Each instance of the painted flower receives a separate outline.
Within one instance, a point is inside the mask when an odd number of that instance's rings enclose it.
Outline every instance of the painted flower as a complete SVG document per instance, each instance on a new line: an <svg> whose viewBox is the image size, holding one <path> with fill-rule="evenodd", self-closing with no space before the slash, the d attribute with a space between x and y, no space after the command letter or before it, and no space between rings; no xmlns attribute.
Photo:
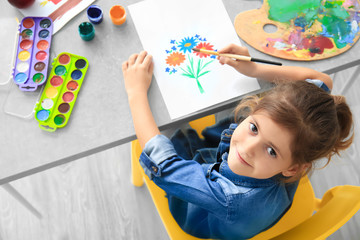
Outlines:
<svg viewBox="0 0 360 240"><path fill-rule="evenodd" d="M198 40L193 37L189 38L190 37L185 37L185 38L181 40L180 44L177 46L181 49L179 50L184 52L184 53L188 52L190 53L192 52L192 48L194 48L198 42Z"/></svg>
<svg viewBox="0 0 360 240"><path fill-rule="evenodd" d="M196 46L196 48L201 49L210 50L214 50L213 47L214 46L210 44L205 42L202 42ZM195 54L201 58L203 57L205 58L209 56L209 54L207 54L199 52L195 52Z"/></svg>
<svg viewBox="0 0 360 240"><path fill-rule="evenodd" d="M185 55L181 53L177 52L174 52L168 56L166 60L166 63L171 66L175 66L179 65L185 61Z"/></svg>

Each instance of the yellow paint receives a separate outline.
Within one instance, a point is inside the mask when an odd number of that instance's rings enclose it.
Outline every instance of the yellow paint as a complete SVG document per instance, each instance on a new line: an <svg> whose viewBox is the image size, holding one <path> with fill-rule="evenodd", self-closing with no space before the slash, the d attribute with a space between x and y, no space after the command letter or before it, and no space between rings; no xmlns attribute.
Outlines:
<svg viewBox="0 0 360 240"><path fill-rule="evenodd" d="M300 59L305 59L309 58L309 51L304 49L305 50L300 50L292 51L293 54Z"/></svg>
<svg viewBox="0 0 360 240"><path fill-rule="evenodd" d="M21 51L18 56L18 59L22 61L27 61L30 57L30 53L27 51Z"/></svg>
<svg viewBox="0 0 360 240"><path fill-rule="evenodd" d="M45 93L48 98L52 98L56 97L56 96L58 92L56 88L54 87L49 87L46 91Z"/></svg>

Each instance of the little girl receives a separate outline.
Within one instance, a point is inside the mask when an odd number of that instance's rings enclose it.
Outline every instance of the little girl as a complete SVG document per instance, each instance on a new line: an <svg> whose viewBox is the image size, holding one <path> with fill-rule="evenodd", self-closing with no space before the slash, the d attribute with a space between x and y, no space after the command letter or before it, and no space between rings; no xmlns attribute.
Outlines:
<svg viewBox="0 0 360 240"><path fill-rule="evenodd" d="M247 239L274 225L286 212L290 207L300 178L311 170L313 161L325 157L329 161L333 155L350 146L352 142L352 115L344 97L329 95L333 80L327 75L307 68L284 66L277 66L238 61L229 58L219 57L220 64L228 64L243 74L279 84L262 98L252 97L245 98L235 110L235 118L222 121L204 131L205 140L201 140L193 130L177 131L171 140L161 134L155 122L148 103L147 92L152 79L153 67L152 57L145 52L132 55L122 66L129 103L137 136L143 151L140 158L140 162L146 174L168 194L170 211L181 228L190 234L202 238L227 239ZM218 52L245 55L250 56L246 48L234 45L230 45Z"/></svg>

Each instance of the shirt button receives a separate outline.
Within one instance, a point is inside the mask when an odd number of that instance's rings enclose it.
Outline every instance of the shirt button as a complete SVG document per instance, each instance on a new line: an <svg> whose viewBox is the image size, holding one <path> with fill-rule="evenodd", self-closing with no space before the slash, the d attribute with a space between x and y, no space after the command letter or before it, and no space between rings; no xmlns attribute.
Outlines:
<svg viewBox="0 0 360 240"><path fill-rule="evenodd" d="M158 168L157 168L154 166L152 166L152 170L156 173L158 172Z"/></svg>

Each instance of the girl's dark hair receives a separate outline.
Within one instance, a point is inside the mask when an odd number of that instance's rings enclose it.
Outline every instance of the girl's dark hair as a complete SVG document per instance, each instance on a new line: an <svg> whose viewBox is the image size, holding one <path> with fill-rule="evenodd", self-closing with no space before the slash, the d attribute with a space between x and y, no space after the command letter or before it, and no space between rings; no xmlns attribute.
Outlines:
<svg viewBox="0 0 360 240"><path fill-rule="evenodd" d="M352 114L344 96L336 96L329 94L322 89L311 83L304 81L291 81L293 82L281 83L271 90L263 98L253 97L247 97L235 108L235 119L256 113L258 111L265 111L272 120L290 131L293 135L293 141L290 146L293 162L299 164L309 164L312 166L313 161L324 157L328 159L325 167L330 161L332 156L349 147L353 140L353 123ZM304 173L307 173L312 169L310 168Z"/></svg>

